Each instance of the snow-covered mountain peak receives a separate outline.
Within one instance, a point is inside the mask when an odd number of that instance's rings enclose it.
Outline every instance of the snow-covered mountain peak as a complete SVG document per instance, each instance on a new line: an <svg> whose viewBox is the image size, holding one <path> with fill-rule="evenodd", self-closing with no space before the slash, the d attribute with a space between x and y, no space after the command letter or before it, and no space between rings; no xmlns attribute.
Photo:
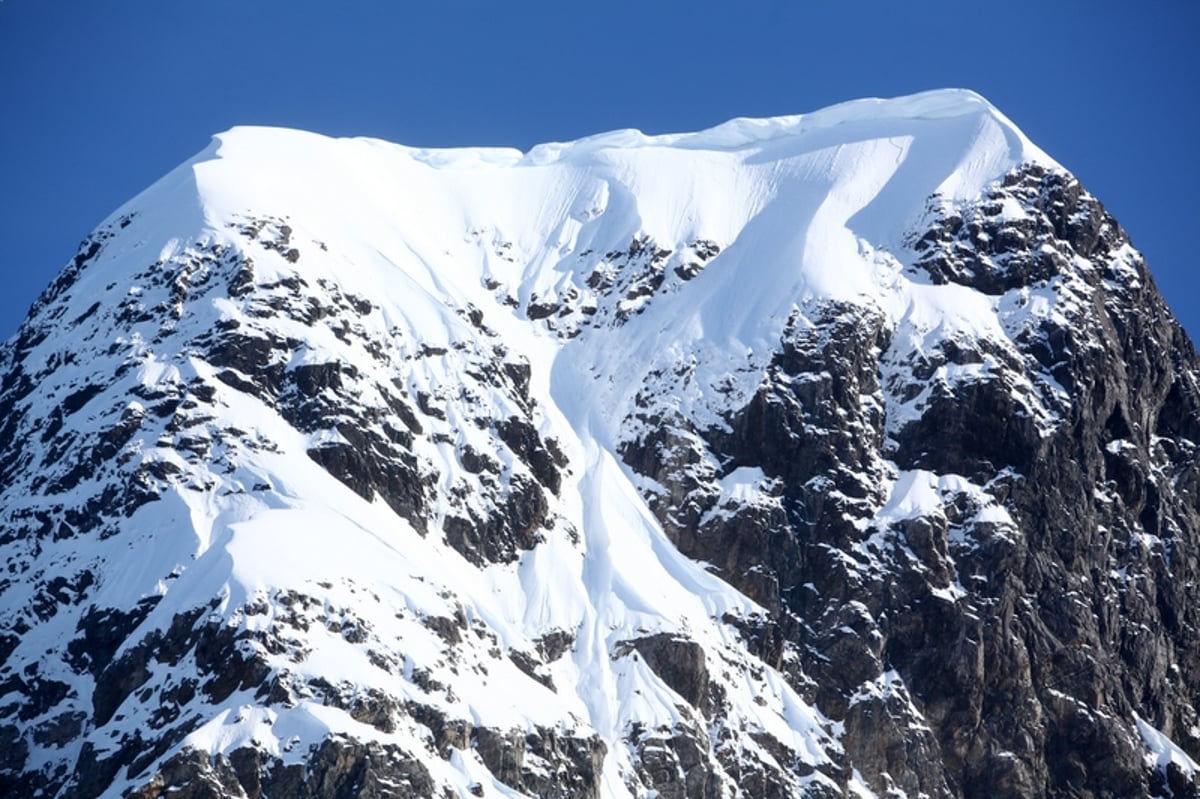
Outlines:
<svg viewBox="0 0 1200 799"><path fill-rule="evenodd" d="M606 253L644 239L682 259L684 249L704 240L724 250L721 286L709 286L706 293L753 290L757 297L740 303L752 318L767 320L766 337L775 338L793 297L853 298L880 291L876 274L846 265L860 262L861 244L899 250L935 195L950 203L973 197L1016 166L1035 163L1052 170L1058 167L977 94L952 89L891 100L862 100L799 116L732 121L700 133L647 136L634 131L607 133L570 143L540 145L526 154L495 148L415 149L364 139L335 140L302 131L239 127L215 137L214 144L113 215L133 218L132 236L152 239L182 211L198 205L208 229L225 236L256 208L269 208L305 242L335 246L354 267L336 266L326 257L305 258L292 268L350 282L352 291L385 291L398 283L385 277L395 267L423 286L440 285L467 301L477 301L480 282L506 285L521 306L563 292L588 291L579 278L594 265L583 252ZM780 308L760 308L763 299L783 302Z"/></svg>
<svg viewBox="0 0 1200 799"><path fill-rule="evenodd" d="M619 186L635 195L650 214L660 210L647 190L689 199L688 218L654 219L657 236L686 234L700 217L733 214L733 225L741 225L771 197L801 182L823 191L838 184L848 170L859 176L858 192L878 191L911 175L922 179L922 186L893 186L893 191L955 198L975 196L985 184L1022 162L1057 166L981 96L962 90L942 90L889 100L860 100L802 115L761 119L736 119L701 132L650 136L631 130L610 132L565 143L541 144L524 154L508 148L417 149L369 139L332 140L313 133L275 128L239 127L216 136L212 145L179 170L196 172L203 204L213 213L240 211L242 205L267 201L329 214L348 204L346 215L399 196L420 196L436 210L440 201L468 213L476 207L491 219L499 206L514 212L541 211L541 218L512 220L515 225L552 225L565 217L594 209L572 207L572 201L585 202L595 180ZM159 185L180 185L178 176ZM433 177L430 171L455 173ZM439 184L430 192L424 183Z"/></svg>
<svg viewBox="0 0 1200 799"><path fill-rule="evenodd" d="M659 137L626 130L532 149L422 149L273 128L235 128L124 206L91 235L0 354L0 551L11 566L0 586L0 690L15 697L18 721L0 728L0 777L24 788L73 796L145 795L207 780L236 795L301 795L299 785L390 784L402 795L637 796L953 795L978 767L1001 775L1015 757L1021 794L1044 769L1045 731L947 709L946 684L974 692L1023 690L1046 719L1068 713L1031 682L995 687L993 674L1048 675L1065 657L1042 632L1017 654L986 619L999 606L1033 629L1049 629L1029 597L1069 568L1071 541L1043 544L1089 513L1091 536L1162 541L1195 533L1184 502L1196 440L1194 372L1163 370L1177 333L1119 227L1083 189L977 94L945 90ZM1160 701L1109 736L1124 742L1171 741ZM1158 573L1146 547L1086 574ZM1153 490L1110 487L1106 474L1165 475ZM981 755L960 752L963 729L978 737ZM1099 644L1098 632L1082 621L1072 635ZM1050 500L1030 487L1058 485Z"/></svg>

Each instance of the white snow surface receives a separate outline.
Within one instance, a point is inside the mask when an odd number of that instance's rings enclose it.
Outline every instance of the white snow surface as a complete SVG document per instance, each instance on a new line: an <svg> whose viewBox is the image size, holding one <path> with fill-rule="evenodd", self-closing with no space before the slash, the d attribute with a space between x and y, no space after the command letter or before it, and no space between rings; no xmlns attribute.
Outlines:
<svg viewBox="0 0 1200 799"><path fill-rule="evenodd" d="M258 617L241 609L291 588L323 598L325 623L347 608L381 640L394 640L397 676L372 666L366 648L314 622L306 659L288 664L294 678L321 677L354 693L379 688L486 726L596 732L607 744L604 795L627 796L633 767L623 736L637 723L653 730L700 722L641 660L620 654L619 643L657 632L681 633L705 647L711 672L725 672L733 724L774 735L806 762L819 765L838 746L831 726L772 670L755 666L722 616L747 616L762 609L672 546L647 507L639 482L615 455L635 399L653 372L692 371L665 399L688 418L718 422L721 410L754 393L755 369L778 343L786 322L833 300L874 308L916 349L931 335L1008 343L1006 306L959 286L930 286L903 274L903 240L935 194L950 203L974 198L1020 163L1056 165L978 94L952 89L896 99L858 101L799 116L734 120L703 132L658 136L623 130L522 152L495 148L417 149L369 139L335 139L295 130L235 127L116 212L106 224L133 217L72 286L68 319L146 291L131 277L140 269L214 243L250 254L259 286L291 276L371 300L365 331L408 352L481 340L458 311L473 306L510 354L527 360L539 434L556 439L570 462L551 512L560 522L514 564L476 567L443 542L436 517L422 536L381 501L366 502L304 455L312 442L261 402L216 381L215 426L233 425L273 446L230 451L231 470L203 470L146 440L129 457L172 460L190 481L136 512L126 534L102 541L50 543L42 562L106 564L88 600L97 607L129 608L148 595L164 597L139 629L166 628L175 614L220 596L214 617L250 628L270 623L279 606ZM330 732L395 742L412 751L427 750L427 731L414 723L386 734L314 699L277 712L240 690L182 744L225 753L249 742L293 760ZM566 318L532 321L526 311L534 302L603 303L585 282L604 256L644 237L668 251L669 267L693 260L699 241L720 245L687 282L670 276L650 297L627 301L623 323L585 325ZM459 377L436 363L391 373L324 326L248 318L245 306L224 296L188 305L175 328L200 333L226 319L262 326L301 342L295 362L353 361L371 379L401 379L412 391L450 397ZM141 355L141 367L112 390L214 377L212 365L156 345L149 334L121 332L115 343ZM915 472L897 474L878 525L934 511L940 492L973 490L962 477ZM537 640L556 630L574 634L572 650L548 666L553 691L486 650L535 652ZM447 490L464 472L453 451L478 433L447 403L452 444L420 452ZM469 750L428 762L436 780L463 793L480 780L506 793ZM298 261L240 237L231 227L265 215L287 221ZM421 619L461 613L483 643L463 646L456 664ZM742 468L721 479L722 502L766 501L762 470ZM39 626L19 650L32 658L73 634L65 617ZM57 369L47 403L88 382L92 361ZM413 668L460 677L436 697L412 681ZM134 712L91 734L97 746L146 721ZM45 360L64 344L52 336L27 357ZM58 677L85 692L91 690L64 668ZM476 398L504 412L507 400L499 395ZM96 424L87 405L71 423ZM902 424L905 409L889 408L889 424ZM98 327L97 353L114 342Z"/></svg>
<svg viewBox="0 0 1200 799"><path fill-rule="evenodd" d="M1166 735L1135 714L1135 721L1138 732L1147 751L1145 758L1147 765L1160 771L1165 775L1169 766L1173 764L1185 777L1193 778L1200 773L1200 766L1181 748Z"/></svg>

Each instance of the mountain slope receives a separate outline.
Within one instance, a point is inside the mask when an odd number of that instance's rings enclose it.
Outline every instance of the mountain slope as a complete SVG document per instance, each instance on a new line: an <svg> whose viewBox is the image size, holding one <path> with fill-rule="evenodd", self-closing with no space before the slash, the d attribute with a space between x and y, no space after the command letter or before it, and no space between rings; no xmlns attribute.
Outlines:
<svg viewBox="0 0 1200 799"><path fill-rule="evenodd" d="M519 152L495 149L424 150L282 130L235 128L118 211L89 238L0 353L0 543L8 568L0 589L0 784L15 795L104 796L809 796L1194 795L1200 746L1197 586L1200 389L1196 357L1119 226L1077 182L977 95L949 90L659 138L625 131Z"/></svg>

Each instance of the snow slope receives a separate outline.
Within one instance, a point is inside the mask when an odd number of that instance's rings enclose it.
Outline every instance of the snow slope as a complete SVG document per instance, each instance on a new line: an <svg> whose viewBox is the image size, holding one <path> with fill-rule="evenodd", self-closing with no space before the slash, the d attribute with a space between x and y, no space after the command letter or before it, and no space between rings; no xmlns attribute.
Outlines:
<svg viewBox="0 0 1200 799"><path fill-rule="evenodd" d="M842 751L840 726L815 708L811 684L787 658L766 664L750 650L748 627L772 610L733 587L721 567L681 556L650 505L666 488L627 465L624 451L664 418L716 430L755 396L782 339L820 330L827 309L846 303L880 320L894 341L882 371L890 436L918 417L928 396L901 391L911 359L949 340L990 343L990 361L942 365L931 384L970 381L1023 361L1015 335L1074 301L1068 292L988 294L914 270L911 235L935 213L979 198L1018 166L1061 169L983 99L963 90L853 102L805 115L730 122L701 132L657 137L624 130L520 152L495 148L422 149L280 129L234 128L113 214L39 303L5 354L11 413L2 507L8 529L41 531L2 540L11 575L3 590L4 629L18 631L4 671L66 688L20 717L25 772L41 772L46 789L112 797L143 786L187 747L228 756L248 746L286 766L306 762L331 734L393 746L423 762L433 785L457 795L527 795L554 781L556 751L599 752L599 796L653 795L655 748L689 733L717 774L712 796L737 795L736 765L782 790L874 795ZM948 491L972 497L978 522L1013 528L1006 510L966 477L898 468L881 459L860 525L868 536L938 509ZM698 469L713 479L709 514L778 502L771 477L754 465L727 469L700 451ZM524 761L522 778L498 772L487 738L453 737L450 723L559 741ZM1063 391L1045 371L1014 376L1014 395L1043 431L1058 424ZM686 696L690 682L670 679L648 643L698 643L708 693ZM139 608L107 650L85 632L105 611ZM217 655L248 667L225 680L195 636L228 629L234 641ZM407 451L399 478L346 453ZM176 656L156 659L145 644L181 636ZM87 639L84 658L63 656L63 642ZM905 695L894 672L872 690ZM111 669L137 671L132 687Z"/></svg>

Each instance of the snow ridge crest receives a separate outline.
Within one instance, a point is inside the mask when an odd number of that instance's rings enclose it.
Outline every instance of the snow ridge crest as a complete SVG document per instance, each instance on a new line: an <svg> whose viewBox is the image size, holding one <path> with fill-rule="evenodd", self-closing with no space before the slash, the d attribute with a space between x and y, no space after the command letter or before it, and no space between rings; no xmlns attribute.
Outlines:
<svg viewBox="0 0 1200 799"><path fill-rule="evenodd" d="M1068 431L1095 355L1081 340L1148 299L1145 265L1098 203L978 94L950 89L660 137L625 130L522 152L498 148L424 149L275 129L237 127L123 207L93 233L0 355L0 544L11 574L0 586L0 689L18 711L0 730L0 787L84 797L149 796L207 780L236 795L314 795L368 783L411 796L956 796L971 765L940 753L966 724L1004 753L1045 733L937 712L938 665L954 663L957 690L983 692L984 623L1036 526L1057 524L1026 487ZM1102 452L1163 473L1185 462L1194 442L1166 447L1109 407ZM1133 750L1166 751L1165 718L1113 713L1111 734ZM923 658L933 616L958 637L940 662ZM1096 499L1102 529L1119 529L1120 492ZM1156 499L1164 520L1187 518L1165 486ZM1190 408L1194 383L1152 400ZM1200 439L1187 425L1160 433L1182 443ZM1021 751L1033 776L1043 755ZM1027 655L1060 664L1061 651Z"/></svg>

